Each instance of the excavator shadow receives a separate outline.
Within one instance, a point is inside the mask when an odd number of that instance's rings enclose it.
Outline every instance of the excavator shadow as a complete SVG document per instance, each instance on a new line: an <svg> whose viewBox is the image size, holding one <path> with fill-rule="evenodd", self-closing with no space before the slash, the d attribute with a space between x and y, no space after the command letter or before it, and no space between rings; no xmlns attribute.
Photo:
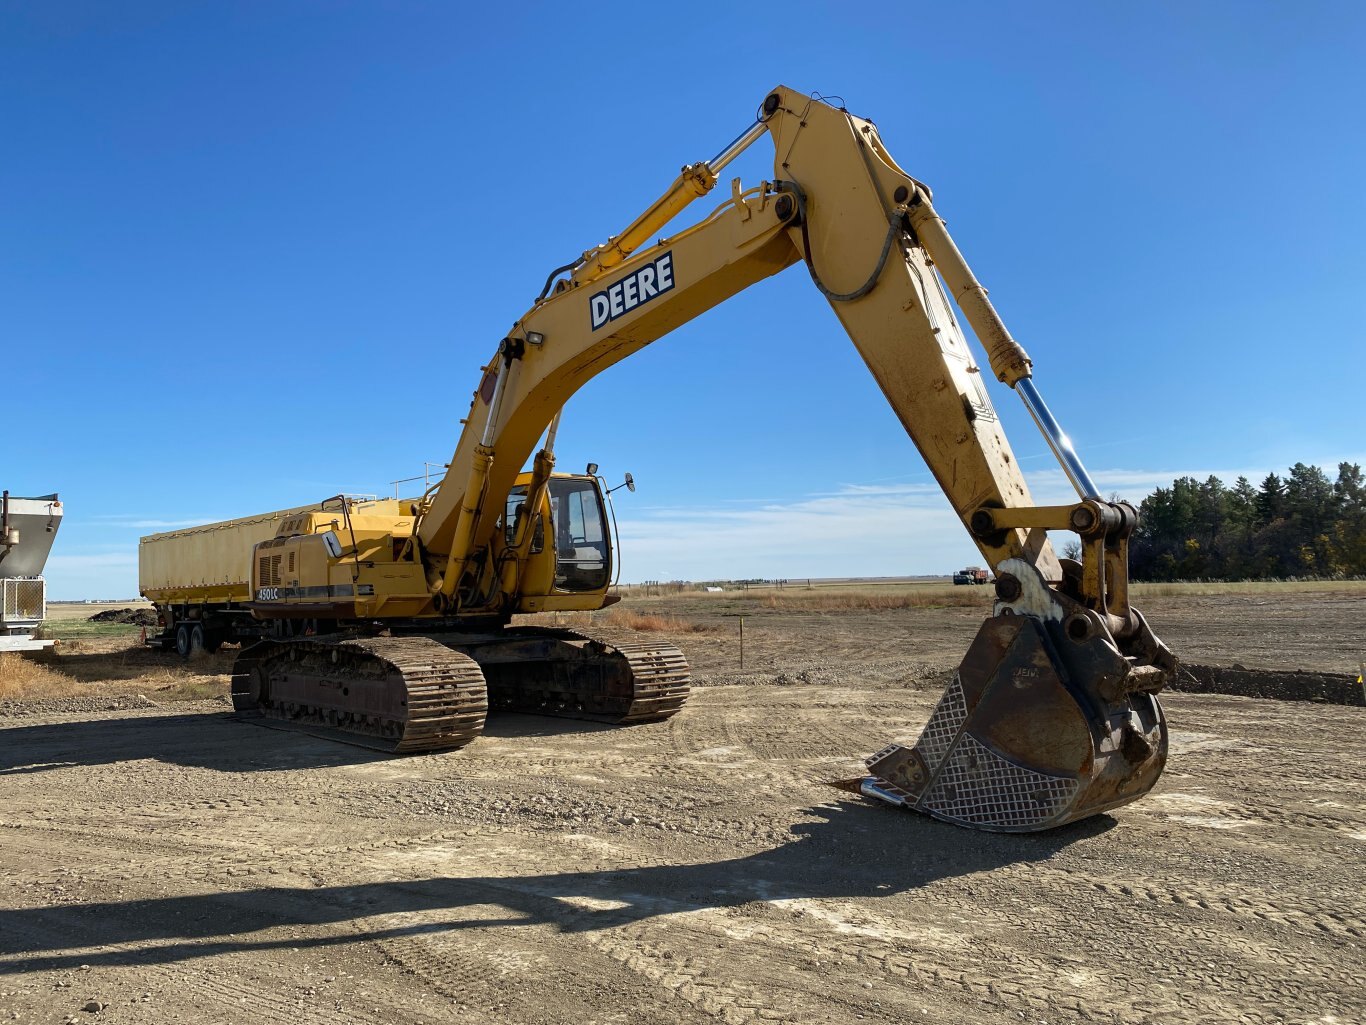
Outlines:
<svg viewBox="0 0 1366 1025"><path fill-rule="evenodd" d="M278 732L273 742L268 731L258 731L226 714L189 713L12 726L0 731L0 776L44 771L82 765L99 765L146 759L225 772L246 772L317 768L377 760L386 757L380 753L292 733Z"/></svg>
<svg viewBox="0 0 1366 1025"><path fill-rule="evenodd" d="M742 915L816 912L839 919L847 902L909 923L937 900L921 900L916 891L955 877L1046 861L1071 844L1090 840L1116 824L1104 815L1032 836L973 833L909 813L842 801L806 811L818 820L792 826L792 839L772 849L739 857L690 864L498 875L458 874L324 886L277 887L14 910L0 910L0 975L90 965L166 964L228 953L319 948L422 934L426 943L467 930L548 926L562 933L587 933L680 914ZM485 865L465 858L460 866Z"/></svg>
<svg viewBox="0 0 1366 1025"><path fill-rule="evenodd" d="M265 729L230 712L223 714L190 713L13 726L0 730L0 775L30 773L79 765L97 765L144 759L226 772L249 772L317 768L405 758L291 729ZM630 729L605 723L526 714L491 712L483 733L501 739L540 737ZM459 751L447 753L459 758Z"/></svg>

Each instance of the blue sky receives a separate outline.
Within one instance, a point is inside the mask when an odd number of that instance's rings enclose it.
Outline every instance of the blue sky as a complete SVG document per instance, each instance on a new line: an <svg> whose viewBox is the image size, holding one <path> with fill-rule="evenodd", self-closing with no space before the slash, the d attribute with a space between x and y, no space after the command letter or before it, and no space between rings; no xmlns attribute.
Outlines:
<svg viewBox="0 0 1366 1025"><path fill-rule="evenodd" d="M1361 279L1365 270L1366 8L1359 4L795 4L730 10L637 5L490 5L479 14L423 3L31 3L0 8L0 328L6 433L0 483L19 495L59 490L68 512L48 574L54 597L126 596L136 592L136 540L142 533L316 500L339 491L377 492L451 453L479 366L557 266L626 224L689 162L711 156L743 128L772 84L838 95L877 125L899 163L935 189L936 205L1035 366L1036 381L1103 487L1137 498L1180 473L1261 476L1295 462L1363 461ZM596 460L611 479L631 469L641 488L620 501L624 579L901 574L949 571L977 556L826 304L797 267L702 317L590 383L567 407L558 448L561 468ZM992 393L1039 498L1065 500L1068 491L1012 394ZM771 175L771 151L763 140L729 170L752 184Z"/></svg>

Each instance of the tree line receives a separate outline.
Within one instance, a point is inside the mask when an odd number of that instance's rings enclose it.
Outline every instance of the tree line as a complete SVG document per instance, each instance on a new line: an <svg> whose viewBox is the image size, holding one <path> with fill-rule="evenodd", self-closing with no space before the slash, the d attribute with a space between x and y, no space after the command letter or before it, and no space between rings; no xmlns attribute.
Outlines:
<svg viewBox="0 0 1366 1025"><path fill-rule="evenodd" d="M1140 523L1131 542L1131 577L1136 580L1225 579L1366 576L1366 485L1360 464L1341 462L1334 481L1320 467L1296 463L1284 477L1271 472L1257 487L1241 475L1230 488L1214 475L1202 482L1190 476L1174 480L1170 488L1158 488L1140 503Z"/></svg>

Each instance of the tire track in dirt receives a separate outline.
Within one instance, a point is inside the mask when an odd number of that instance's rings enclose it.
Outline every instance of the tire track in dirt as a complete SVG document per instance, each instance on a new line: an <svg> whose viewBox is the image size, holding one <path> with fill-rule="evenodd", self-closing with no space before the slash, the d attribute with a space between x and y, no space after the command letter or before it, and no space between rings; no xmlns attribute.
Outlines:
<svg viewBox="0 0 1366 1025"><path fill-rule="evenodd" d="M826 962L896 986L912 985L912 994L878 991L882 1009L899 1002L911 1009L924 987L942 985L1007 1008L1079 1014L1084 1020L1145 1021L1144 1015L1129 1014L1126 1001L1098 1002L1095 993L1082 998L1066 985L1047 982L1060 977L1059 962L1006 947L995 950L998 961L990 984L980 982L981 952L976 942L956 936L957 902L951 891L918 891L914 917L940 922L928 932L907 929L905 919L825 900L782 898L769 902L785 914L754 919L746 907L710 907L657 895L613 891L613 900L627 905L626 911L590 907L594 901L573 888L525 879L481 880L479 885L493 894L506 893L506 902L524 908L532 897L561 927L704 1012L736 1025L773 1015L795 1021L808 1020L822 1005L810 988L811 951ZM726 979L714 978L715 962L694 959L699 951L721 947L727 951ZM627 856L636 867L674 868L668 860L631 852ZM1228 1012L1227 1003L1207 999L1199 1004L1200 1013ZM788 925L791 909L802 911L801 925ZM871 1004L860 1011L877 1013ZM430 852L416 852L423 862Z"/></svg>
<svg viewBox="0 0 1366 1025"><path fill-rule="evenodd" d="M1205 880L1197 890L1182 880L1163 879L1146 874L1140 878L1114 879L1076 870L1031 866L1028 882L1037 888L1041 899L1051 893L1082 892L1110 899L1116 910L1147 904L1151 910L1173 908L1286 926L1307 933L1320 933L1345 939L1366 939L1366 910L1331 910L1310 905L1306 897L1283 889L1275 895ZM1360 894L1321 892L1316 894L1319 900L1339 900L1362 909Z"/></svg>
<svg viewBox="0 0 1366 1025"><path fill-rule="evenodd" d="M100 944L97 959L115 964L137 965L140 986L174 989L181 999L197 1009L197 1020L205 1020L199 1013L205 1004L216 1005L219 1013L231 1011L232 1015L221 1020L261 1022L265 1025L337 1025L336 1012L310 1008L244 979L233 972L199 963L191 972L182 962L157 963L158 951L129 943ZM24 925L11 923L6 944L22 944L27 953L22 960L0 959L0 971L25 964L38 968L53 957L51 951L72 951L69 926L47 921L35 922L31 914ZM58 918L63 912L55 911L42 917ZM91 953L83 953L93 962L97 957ZM125 920L125 925L132 929L133 923Z"/></svg>
<svg viewBox="0 0 1366 1025"><path fill-rule="evenodd" d="M482 1006L497 1002L497 994L490 992L492 981L503 974L501 963L496 959L471 950L465 945L452 949L455 945L444 935L399 935L368 940L405 971L421 979L427 986L460 1009L462 1021L472 1014L476 1020L488 1020ZM367 924L394 931L410 931L414 927L413 916L406 914L388 914L368 919ZM350 928L357 933L361 932L361 922L351 921ZM363 933L359 939L367 941Z"/></svg>
<svg viewBox="0 0 1366 1025"><path fill-rule="evenodd" d="M79 861L82 855L123 855L144 856L168 847L174 848L176 853L173 857L211 857L222 848L217 845L203 845L178 838L147 834L131 834L110 830L105 824L92 821L78 824L28 823L13 831L12 844L24 846L39 855L37 860L29 863L28 871L44 872L54 859L54 852L61 852L56 859L65 862ZM16 864L14 872L26 872L25 866Z"/></svg>
<svg viewBox="0 0 1366 1025"><path fill-rule="evenodd" d="M743 938L745 948L780 947L784 953L763 953L760 960L787 963L814 941L840 953L842 963L859 964L891 976L916 974L936 984L956 985L968 994L1034 1009L1076 1012L1076 990L1039 984L1041 978L1067 977L1066 964L997 949L1002 962L989 985L968 982L979 962L976 954L947 958L942 934L927 943L904 929L904 920L858 909L859 926L831 917L827 902L778 900L776 906L797 908L829 923L836 934L852 930L865 937L855 944L830 943L830 930L800 930L791 935L750 930ZM732 1006L731 1019L747 1021L760 1007L777 1011L772 1001L754 1003L755 993L701 984L687 968L687 952L719 934L734 938L735 925L711 920L725 911L619 892L614 896L651 909L651 920L668 915L668 929L595 911L599 926L587 934L586 941L658 983L677 990L699 1009L712 1014L715 1007ZM1110 906L1104 913L1118 920L1133 914L1135 902L1145 903L1159 916L1167 906L1193 912L1236 917L1256 925L1279 925L1301 932L1320 932L1346 939L1359 937L1362 920L1354 915L1279 907L1268 896L1252 896L1234 887L1198 891L1169 880L1148 879L1140 885L1091 874L1034 866L1017 884L1027 884L1039 903L1057 902L1057 894L1100 894ZM1229 1013L1235 993L1219 995L1185 993L1149 1007L1218 1016ZM1212 953L1228 946L1226 932L1164 916L1164 927L1195 951L1210 943ZM528 891L554 904L552 912L572 930L584 916L560 907L574 891L510 881L505 888L523 899ZM1263 981L1270 992L1282 991L1294 981L1284 972L1270 974L1254 970L1266 960L1263 945L1247 943L1234 946L1252 965L1236 969L1245 977ZM934 908L950 928L954 894L917 891L916 917ZM1031 935L1047 924L1038 916L1001 912L1001 921L1015 935ZM1350 973L1330 965L1312 964L1309 973L1334 986L1350 985ZM879 934L898 938L903 954L881 953L866 937ZM1044 930L1046 934L1070 932L1073 902L1060 906L1057 927ZM1137 1021L1125 999L1104 1010L1118 1021ZM631 854L629 860L638 866L668 866L668 860ZM1281 967L1306 969L1304 956L1272 959ZM1086 999L1091 1012L1098 1007L1093 995ZM1117 944L1115 957L1125 956ZM1300 994L1312 1001L1311 991Z"/></svg>
<svg viewBox="0 0 1366 1025"><path fill-rule="evenodd" d="M842 964L872 967L892 976L907 972L934 991L952 986L976 998L995 1000L1011 1011L1065 1012L1085 1020L1147 1022L1171 1013L1182 1020L1225 1021L1251 1011L1265 1016L1257 1020L1272 1021L1279 1004L1265 995L1295 991L1299 1009L1340 1013L1348 1003L1325 998L1326 986L1346 995L1355 986L1353 972L1330 961L1309 966L1290 960L1279 961L1280 972L1267 972L1257 943L1235 944L1238 964L1229 966L1223 932L1165 922L1172 945L1187 951L1192 962L1210 959L1204 976L1181 969L1181 978L1161 979L1162 959L1135 957L1144 949L1158 951L1152 939L1127 948L1121 939L1108 953L1111 965L1130 965L1145 972L1146 977L1130 977L1117 987L1109 971L1097 972L1094 963L1047 956L1019 945L1023 938L1042 942L1044 949L1058 949L1077 922L1075 911L1059 916L1054 929L1028 914L1001 910L999 931L994 935L971 931L972 943L944 943L932 935L929 941L906 928L907 918L859 914L859 923L842 930L895 938L879 946L873 939L822 944L822 952ZM948 912L942 901L916 901L914 920L936 910ZM830 917L830 909L808 902L782 902L782 906L803 908L808 914ZM1232 979L1224 984L1215 979L1216 957ZM983 949L991 949L991 974L981 972ZM1301 972L1316 980L1312 988L1296 977ZM951 911L940 919L948 929L954 924ZM788 944L800 948L810 944L799 936ZM1111 920L1122 921L1123 907L1117 907Z"/></svg>
<svg viewBox="0 0 1366 1025"><path fill-rule="evenodd" d="M687 951L700 942L715 947L715 934L709 929L692 929L685 919L697 909L683 903L668 902L638 894L615 894L609 903L560 887L530 884L523 879L504 885L495 880L481 880L480 888L517 906L525 906L530 898L541 905L545 917L556 922L561 933L570 936L564 955L582 960L585 946L628 969L675 999L729 1025L744 1025L764 1010L795 1021L802 1008L793 993L800 993L806 979L784 979L781 966L765 962L757 975L743 970L757 956L743 946L727 945L737 971L723 973L689 956ZM670 916L666 927L650 927L634 922L632 915L648 907L652 916ZM612 910L617 902L625 902L634 910L628 913Z"/></svg>
<svg viewBox="0 0 1366 1025"><path fill-rule="evenodd" d="M780 690L775 696L755 688L714 688L707 691L712 716L691 719L680 715L670 721L670 741L675 753L692 758L716 751L711 760L732 760L736 757L772 761L804 761L859 760L885 743L885 701L878 692L840 690L838 702L817 702L814 698L829 698L827 689L806 687Z"/></svg>
<svg viewBox="0 0 1366 1025"><path fill-rule="evenodd" d="M752 959L748 953L730 942L734 937L709 927L695 928L690 921L701 911L696 904L644 894L612 891L610 899L585 892L585 888L526 877L493 878L482 876L475 880L457 878L455 882L492 906L512 908L556 927L557 935L549 941L542 937L539 947L552 958L592 965L594 957L605 957L656 988L664 1000L660 1021L678 1021L679 1003L709 1019L740 1025L764 1014L791 1020L800 1003L783 997L774 966L765 966L755 979L747 972L720 973L696 957L695 944L715 947L718 936L726 940L731 958ZM447 959L463 957L461 947L452 948L445 934L433 933L416 950L405 942L393 954L413 966L445 991L464 977L459 967L447 968ZM422 868L448 873L480 867L459 855L429 847L413 850L402 863L409 874ZM554 846L563 838L501 835L501 842L508 845L498 861L515 864L529 856L519 846L537 847L540 860L547 860L546 839ZM672 859L646 847L621 851L636 871L674 868ZM795 993L805 988L805 978L788 979ZM641 924L636 917L647 913L653 924ZM567 853L577 860L584 852L571 848Z"/></svg>

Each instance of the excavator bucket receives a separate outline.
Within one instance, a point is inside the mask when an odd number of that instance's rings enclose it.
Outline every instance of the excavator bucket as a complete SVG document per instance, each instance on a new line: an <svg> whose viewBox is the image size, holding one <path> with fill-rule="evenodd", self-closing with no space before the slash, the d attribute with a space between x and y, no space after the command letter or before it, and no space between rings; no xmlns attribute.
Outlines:
<svg viewBox="0 0 1366 1025"><path fill-rule="evenodd" d="M1154 639L1136 611L1137 629L1153 642L1137 645L1157 659L1123 654L1100 616L1077 609L1036 580L1019 603L997 603L997 614L986 620L914 746L891 745L867 760L870 776L856 782L860 793L962 826L1001 832L1034 832L1056 827L1133 801L1152 789L1166 763L1168 740L1165 718L1155 693L1176 666L1169 653ZM1029 569L1018 563L1015 570L1024 577Z"/></svg>

